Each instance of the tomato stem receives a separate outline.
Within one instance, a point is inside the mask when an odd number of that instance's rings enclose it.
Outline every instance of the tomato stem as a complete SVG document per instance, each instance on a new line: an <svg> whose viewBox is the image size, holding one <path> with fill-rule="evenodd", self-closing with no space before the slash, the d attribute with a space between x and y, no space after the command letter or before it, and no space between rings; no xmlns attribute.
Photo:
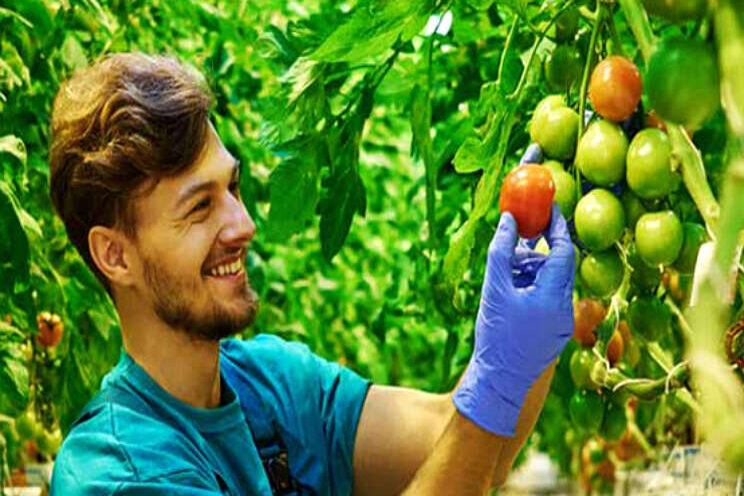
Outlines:
<svg viewBox="0 0 744 496"><path fill-rule="evenodd" d="M577 136L577 148L585 129L585 112L588 87L592 63L596 50L596 46L601 26L605 20L603 19L606 7L602 2L598 2L594 16L595 18L589 45L585 59L579 96L579 128ZM576 186L576 191L577 203L581 198L582 194L581 181L581 176L578 167L574 167L574 171Z"/></svg>
<svg viewBox="0 0 744 496"><path fill-rule="evenodd" d="M512 41L515 34L519 19L519 17L515 15L507 35L500 58L498 70L497 75L497 83L500 87L502 79L503 71L505 64L506 56L511 46Z"/></svg>

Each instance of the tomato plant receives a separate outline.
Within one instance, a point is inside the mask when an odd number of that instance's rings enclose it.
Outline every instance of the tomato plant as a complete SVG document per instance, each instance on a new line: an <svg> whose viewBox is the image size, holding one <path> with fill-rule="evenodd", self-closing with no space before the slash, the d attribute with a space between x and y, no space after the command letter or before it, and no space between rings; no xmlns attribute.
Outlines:
<svg viewBox="0 0 744 496"><path fill-rule="evenodd" d="M677 216L671 211L647 213L640 217L635 227L636 245L640 257L648 264L653 266L662 265L671 265L678 257L682 247L684 234L682 226Z"/></svg>
<svg viewBox="0 0 744 496"><path fill-rule="evenodd" d="M576 145L576 137L578 130L579 115L572 109L567 107L563 97L556 95L551 95L542 100L535 110L530 125L530 135L533 141L540 145L548 157L558 159L567 159L573 156Z"/></svg>
<svg viewBox="0 0 744 496"><path fill-rule="evenodd" d="M541 166L533 164L525 164L511 171L504 180L500 195L499 206L500 212L510 212L516 220L519 234L525 238L534 238L547 228L550 221L552 204L555 193L555 186L550 172Z"/></svg>
<svg viewBox="0 0 744 496"><path fill-rule="evenodd" d="M566 171L560 163L554 160L549 160L542 165L549 170L555 186L555 201L559 206L561 211L565 218L569 219L573 216L576 200L575 192L576 186L574 177Z"/></svg>
<svg viewBox="0 0 744 496"><path fill-rule="evenodd" d="M625 167L628 144L627 138L619 126L611 122L602 120L591 124L579 142L576 154L576 162L582 174L590 181L599 186L612 186L622 180L625 175Z"/></svg>
<svg viewBox="0 0 744 496"><path fill-rule="evenodd" d="M698 127L709 118L719 106L719 83L718 68L711 48L700 41L683 38L674 38L662 41L655 51L649 62L646 74L646 89L650 104L661 117L670 121L694 128Z"/></svg>
<svg viewBox="0 0 744 496"><path fill-rule="evenodd" d="M588 249L600 251L609 247L619 239L625 227L625 214L620 200L607 190L601 189L594 189L581 198L576 207L574 215L576 230L579 239Z"/></svg>
<svg viewBox="0 0 744 496"><path fill-rule="evenodd" d="M624 57L618 56L610 56L601 61L594 70L592 74L589 89L589 95L594 109L603 117L612 121L619 122L629 118L637 106L641 98L642 86L640 73L634 63Z"/></svg>
<svg viewBox="0 0 744 496"><path fill-rule="evenodd" d="M626 174L627 184L639 198L650 199L660 198L666 196L674 190L679 182L677 175L672 171L671 156L671 147L665 133L658 129L651 128L640 131L633 139L629 147L627 155Z"/></svg>
<svg viewBox="0 0 744 496"><path fill-rule="evenodd" d="M544 65L545 78L549 86L556 91L565 91L569 89L580 81L582 66L582 57L577 48L571 45L559 45L546 57Z"/></svg>
<svg viewBox="0 0 744 496"><path fill-rule="evenodd" d="M595 296L601 298L606 298L612 295L618 288L621 284L624 272L624 268L623 263L615 249L611 248L606 250L588 254L581 262L580 270L581 280L588 291Z"/></svg>

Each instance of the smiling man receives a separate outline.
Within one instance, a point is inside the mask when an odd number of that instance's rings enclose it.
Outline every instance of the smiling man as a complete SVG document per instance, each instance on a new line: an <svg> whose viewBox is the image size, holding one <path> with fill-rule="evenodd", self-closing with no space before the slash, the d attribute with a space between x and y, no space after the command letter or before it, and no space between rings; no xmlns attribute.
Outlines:
<svg viewBox="0 0 744 496"><path fill-rule="evenodd" d="M121 358L75 423L56 459L52 483L52 495L301 495L483 494L490 486L502 483L541 410L553 371L554 360L572 333L573 250L563 218L555 207L546 237L552 248L548 258L515 247L518 238L513 217L504 213L491 245L478 318L473 358L455 392L437 395L408 389L373 385L350 370L315 356L306 346L263 334L249 340L229 338L253 324L259 305L243 264L256 230L238 190L240 165L224 147L209 120L210 96L199 73L169 58L117 53L80 72L62 86L55 101L52 118L51 198L73 244L111 296L120 320L123 342ZM539 270L523 271L525 259Z"/></svg>

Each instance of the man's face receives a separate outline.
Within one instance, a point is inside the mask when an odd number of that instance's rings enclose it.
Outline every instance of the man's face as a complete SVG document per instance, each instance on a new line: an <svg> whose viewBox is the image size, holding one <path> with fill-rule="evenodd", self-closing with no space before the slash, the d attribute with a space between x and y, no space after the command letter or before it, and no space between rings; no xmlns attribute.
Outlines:
<svg viewBox="0 0 744 496"><path fill-rule="evenodd" d="M244 262L247 246L255 233L255 225L240 198L238 163L226 149L210 125L208 142L198 162L187 171L177 176L160 180L150 193L136 201L137 231L135 245L141 271L139 289L148 299L158 317L171 327L188 334L196 339L217 340L236 333L253 323L258 309L258 299L247 279Z"/></svg>

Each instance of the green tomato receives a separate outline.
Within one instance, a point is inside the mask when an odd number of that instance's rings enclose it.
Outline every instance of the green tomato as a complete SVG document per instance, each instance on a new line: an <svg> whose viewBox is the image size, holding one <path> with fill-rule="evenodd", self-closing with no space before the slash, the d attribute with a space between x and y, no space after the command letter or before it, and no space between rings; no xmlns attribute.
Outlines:
<svg viewBox="0 0 744 496"><path fill-rule="evenodd" d="M559 159L568 159L572 157L575 150L579 121L579 116L575 111L565 106L565 102L562 96L556 95L551 95L542 100L534 112L530 127L530 135L533 141L539 144L548 157Z"/></svg>
<svg viewBox="0 0 744 496"><path fill-rule="evenodd" d="M627 224L633 230L638 220L646 211L646 209L637 196L628 189L625 189L622 194L621 199Z"/></svg>
<svg viewBox="0 0 744 496"><path fill-rule="evenodd" d="M594 184L601 186L611 186L621 181L625 175L625 161L628 148L628 141L620 126L609 121L601 120L590 124L579 142L576 154L576 163L583 175Z"/></svg>
<svg viewBox="0 0 744 496"><path fill-rule="evenodd" d="M578 430L587 434L597 433L602 424L604 413L604 406L602 398L596 392L585 390L574 392L569 402L569 416L573 424Z"/></svg>
<svg viewBox="0 0 744 496"><path fill-rule="evenodd" d="M689 222L682 223L683 231L683 243L678 257L675 263L675 268L682 274L692 274L696 264L699 247L707 241L707 233L705 228L700 224Z"/></svg>
<svg viewBox="0 0 744 496"><path fill-rule="evenodd" d="M576 349L571 356L569 365L570 375L577 389L593 389L598 386L591 380L590 374L596 360L592 351L587 349Z"/></svg>
<svg viewBox="0 0 744 496"><path fill-rule="evenodd" d="M684 236L681 223L673 211L663 211L644 214L638 221L635 230L636 245L640 256L647 264L654 266L672 264L677 258L681 250Z"/></svg>
<svg viewBox="0 0 744 496"><path fill-rule="evenodd" d="M19 417L15 421L15 429L20 438L24 440L29 440L33 439L36 432L36 423L30 412L26 411Z"/></svg>
<svg viewBox="0 0 744 496"><path fill-rule="evenodd" d="M544 66L545 76L549 87L555 91L567 91L579 81L582 73L583 65L581 55L576 47L569 45L559 45L547 56Z"/></svg>
<svg viewBox="0 0 744 496"><path fill-rule="evenodd" d="M40 452L48 456L53 456L58 452L62 442L62 436L59 430L52 433L44 431L37 441L38 447Z"/></svg>
<svg viewBox="0 0 744 496"><path fill-rule="evenodd" d="M575 209L574 218L577 235L582 243L590 250L599 251L606 249L614 244L621 236L625 227L625 214L620 200L607 190L597 188L589 192L580 199Z"/></svg>
<svg viewBox="0 0 744 496"><path fill-rule="evenodd" d="M642 296L640 295L633 298L628 307L627 312L627 321L630 329L634 334L639 335L650 341L655 341L666 334L671 324L671 313L667 306L658 298L654 296Z"/></svg>
<svg viewBox="0 0 744 496"><path fill-rule="evenodd" d="M613 403L614 402L608 402L606 408L600 434L607 441L617 441L624 434L627 427L627 419L624 407Z"/></svg>
<svg viewBox="0 0 744 496"><path fill-rule="evenodd" d="M667 135L659 129L649 128L643 130L636 135L628 148L626 164L626 181L635 194L644 199L656 199L667 195L677 187L679 181L677 175L671 170L671 147Z"/></svg>
<svg viewBox="0 0 744 496"><path fill-rule="evenodd" d="M639 255L634 243L629 248L627 257L627 261L631 269L630 278L631 286L640 293L651 294L655 292L661 282L661 272L658 266L649 266Z"/></svg>
<svg viewBox="0 0 744 496"><path fill-rule="evenodd" d="M554 200L558 205L564 217L568 219L572 216L576 203L576 185L574 177L569 173L565 171L562 165L558 162L553 160L549 160L542 165L549 169L555 186L555 193Z"/></svg>
<svg viewBox="0 0 744 496"><path fill-rule="evenodd" d="M662 119L671 121L696 130L704 122L718 109L720 101L718 67L714 54L710 47L702 41L683 38L674 38L661 41L649 61L644 82L649 102Z"/></svg>
<svg viewBox="0 0 744 496"><path fill-rule="evenodd" d="M589 293L600 298L606 298L612 295L619 287L622 282L624 271L623 263L616 250L614 248L599 252L594 252L589 254L582 260L580 268L580 274L583 285Z"/></svg>
<svg viewBox="0 0 744 496"><path fill-rule="evenodd" d="M705 14L707 9L707 0L643 0L643 4L648 13L662 17L670 21L677 22L682 22L701 19Z"/></svg>
<svg viewBox="0 0 744 496"><path fill-rule="evenodd" d="M578 9L574 7L564 10L556 19L553 28L553 35L557 42L563 42L573 40L578 30L579 16Z"/></svg>

